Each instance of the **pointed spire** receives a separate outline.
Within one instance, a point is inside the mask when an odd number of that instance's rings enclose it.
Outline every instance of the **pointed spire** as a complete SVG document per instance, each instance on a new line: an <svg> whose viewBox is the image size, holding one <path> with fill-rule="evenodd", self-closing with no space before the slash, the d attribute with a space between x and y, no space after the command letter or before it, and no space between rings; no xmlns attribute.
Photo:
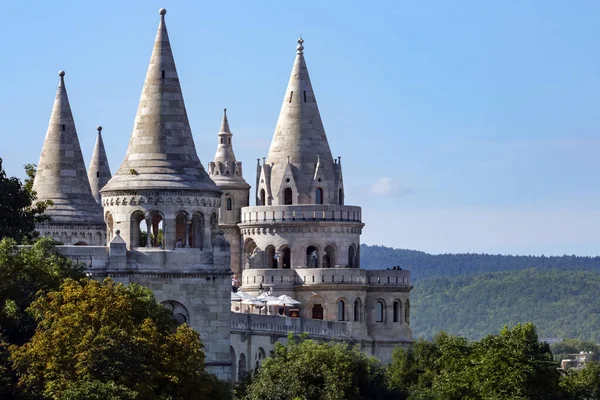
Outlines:
<svg viewBox="0 0 600 400"><path fill-rule="evenodd" d="M237 162L233 148L232 137L227 116L227 109L223 109L223 117L220 129L217 135L218 137L217 149L214 159L211 163L210 174L211 178L219 185L227 184L228 188L232 182L237 181L236 185L244 187L248 186L243 177L241 171L241 162Z"/></svg>
<svg viewBox="0 0 600 400"><path fill-rule="evenodd" d="M268 163L273 164L271 181L273 184L272 193L280 193L284 171L288 162L294 165L299 194L299 203L310 203L314 186L312 180L314 176L318 155L320 155L319 164L324 176L322 187L334 181L333 159L320 114L304 57L304 40L300 37L297 42L296 56L267 158ZM326 193L332 192L329 188L324 187Z"/></svg>
<svg viewBox="0 0 600 400"><path fill-rule="evenodd" d="M219 133L218 134L218 142L217 149L214 160L216 162L228 163L229 165L233 165L236 161L235 155L233 150L232 141L232 134L230 130L226 111L227 111L226 107L223 111L223 117Z"/></svg>
<svg viewBox="0 0 600 400"><path fill-rule="evenodd" d="M101 204L100 188L101 190L111 178L111 174L101 134L102 126L97 126L97 137L90 164L88 175L92 193L97 203Z"/></svg>
<svg viewBox="0 0 600 400"><path fill-rule="evenodd" d="M38 200L53 200L53 205L44 212L52 218L53 223L96 223L103 224L102 208L98 205L92 195L88 178L64 81L65 71L59 71L60 80L37 170L33 188L37 193Z"/></svg>
<svg viewBox="0 0 600 400"><path fill-rule="evenodd" d="M162 8L159 12L161 17L154 45L127 152L120 168L101 192L142 189L210 190L215 191L220 190L208 176L197 155L189 123L165 21L166 10Z"/></svg>

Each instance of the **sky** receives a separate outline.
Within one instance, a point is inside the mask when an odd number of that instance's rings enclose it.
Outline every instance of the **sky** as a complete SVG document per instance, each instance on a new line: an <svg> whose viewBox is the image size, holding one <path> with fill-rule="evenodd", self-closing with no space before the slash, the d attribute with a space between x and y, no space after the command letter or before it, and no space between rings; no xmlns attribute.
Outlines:
<svg viewBox="0 0 600 400"><path fill-rule="evenodd" d="M8 174L23 177L23 164L38 162L58 82L57 71L66 70L66 85L84 157L89 162L99 124L113 173L125 155L158 24L160 7L167 8L166 21L199 158L205 166L214 156L223 107L227 107L236 157L244 163L246 180L255 187L255 159L266 156L293 63L298 35L304 36L304 53L334 158L341 155L345 181L346 203L363 206L363 242L435 253L563 254L600 255L600 185L596 177L600 166L600 24L600 1L538 0L492 2L470 1L291 1L272 0L250 1L57 1L4 2L0 35L3 39L0 99L0 157Z"/></svg>

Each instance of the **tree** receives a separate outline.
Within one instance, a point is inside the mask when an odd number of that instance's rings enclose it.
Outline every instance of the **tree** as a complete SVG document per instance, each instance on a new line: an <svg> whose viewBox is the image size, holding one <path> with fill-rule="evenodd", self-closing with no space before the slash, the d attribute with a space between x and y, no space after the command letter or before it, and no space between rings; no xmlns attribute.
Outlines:
<svg viewBox="0 0 600 400"><path fill-rule="evenodd" d="M506 325L498 335L489 335L478 342L474 343L474 352L472 374L474 378L476 389L484 399L555 399L559 390L559 377L558 364L554 360L548 344L539 342L535 328L531 322L523 325L519 324L510 329Z"/></svg>
<svg viewBox="0 0 600 400"><path fill-rule="evenodd" d="M473 400L534 399L558 399L560 395L559 383L560 375L547 343L539 343L535 328L532 324L516 325L511 329L506 327L497 335L489 335L480 341L470 343L464 338L453 336L443 333L438 334L433 342L419 341L410 349L397 348L392 355L392 361L387 370L387 384L390 389L400 392L411 400L452 400L469 399Z"/></svg>
<svg viewBox="0 0 600 400"><path fill-rule="evenodd" d="M37 197L33 187L33 182L36 172L35 165L29 164L25 166L25 170L28 177L24 184L16 177L8 177L2 166L2 159L0 159L0 240L7 237L12 238L19 243L26 241L30 241L36 237L35 224L49 220L48 216L42 215L48 206L52 205L51 201L36 202Z"/></svg>
<svg viewBox="0 0 600 400"><path fill-rule="evenodd" d="M35 242L32 246L18 247L13 239L4 239L0 241L0 335L9 343L20 345L26 342L32 337L36 327L36 322L26 310L38 296L49 291L58 290L62 282L68 278L78 279L83 277L82 266L75 263L58 253L51 238L43 238Z"/></svg>
<svg viewBox="0 0 600 400"><path fill-rule="evenodd" d="M276 400L291 399L314 400L324 399L329 400L382 399L386 396L383 370L376 359L367 356L357 347L347 343L317 342L300 337L298 344L291 334L286 345L277 343L272 355L266 358L246 389L246 400Z"/></svg>
<svg viewBox="0 0 600 400"><path fill-rule="evenodd" d="M568 400L600 400L600 363L594 361L587 363L583 369L572 369L566 372L560 384Z"/></svg>
<svg viewBox="0 0 600 400"><path fill-rule="evenodd" d="M124 398L155 399L223 399L222 385L217 384L216 379L205 372L205 358L199 334L184 324L175 329L175 322L169 310L156 302L150 290L135 284L125 286L107 279L103 282L84 279L80 281L66 280L59 290L37 299L30 308L38 323L35 333L30 341L12 352L12 360L19 377L19 386L25 395L51 399L76 398L81 393L93 393L97 387L102 394L98 399Z"/></svg>

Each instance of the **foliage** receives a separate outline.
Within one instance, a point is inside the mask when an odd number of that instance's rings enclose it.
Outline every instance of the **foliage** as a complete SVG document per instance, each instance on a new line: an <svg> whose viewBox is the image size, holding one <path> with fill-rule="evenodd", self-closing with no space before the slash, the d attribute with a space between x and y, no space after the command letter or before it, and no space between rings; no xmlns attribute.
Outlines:
<svg viewBox="0 0 600 400"><path fill-rule="evenodd" d="M287 345L277 344L271 356L266 358L246 389L246 400L281 400L285 399L324 400L385 399L384 376L383 369L375 359L368 357L357 347L346 343L319 343L302 337L297 343L293 336L289 336Z"/></svg>
<svg viewBox="0 0 600 400"><path fill-rule="evenodd" d="M477 254L472 253L462 254L445 254L433 255L419 251L400 249L395 249L383 246L371 246L362 244L360 248L361 254L361 267L368 269L384 269L398 266L411 271L411 280L415 282L428 278L485 273L528 269L532 268L547 269L556 269L572 271L581 270L600 272L600 257L587 257L570 255L558 256L524 256Z"/></svg>
<svg viewBox="0 0 600 400"><path fill-rule="evenodd" d="M433 342L419 341L410 349L398 348L393 352L392 361L387 371L387 384L390 389L401 393L410 400L452 400L469 399L473 400L532 399L555 399L560 397L558 364L553 361L548 345L544 343L539 343L533 324L516 325L511 329L505 328L497 335L490 335L478 342L468 342L465 338L451 336L444 333L438 334Z"/></svg>
<svg viewBox="0 0 600 400"><path fill-rule="evenodd" d="M13 365L19 376L19 386L26 396L53 399L76 398L82 393L92 393L98 388L98 399L124 398L155 399L218 399L221 388L215 385L215 379L204 371L204 354L199 335L185 324L174 330L175 323L169 310L156 302L150 290L134 284L126 286L107 279L103 282L84 279L80 281L66 280L60 289L36 300L29 309L39 323L31 341L12 351Z"/></svg>
<svg viewBox="0 0 600 400"><path fill-rule="evenodd" d="M50 238L42 238L31 246L17 247L15 241L11 239L3 239L0 243L0 333L8 342L20 345L24 343L32 337L35 330L36 324L32 316L25 312L32 302L41 294L49 291L58 290L62 282L67 278L77 279L83 277L82 268L58 253Z"/></svg>
<svg viewBox="0 0 600 400"><path fill-rule="evenodd" d="M443 331L473 339L478 339L491 332L497 331L504 325L513 326L520 322L532 321L542 337L569 337L600 342L600 298L596 295L600 287L600 274L589 271L575 271L532 269L519 271L512 271L462 276L430 278L419 281L411 292L412 328L415 337L433 338L437 332Z"/></svg>
<svg viewBox="0 0 600 400"><path fill-rule="evenodd" d="M569 400L600 400L600 363L596 362L590 362L582 369L572 369L567 371L561 382L561 387Z"/></svg>
<svg viewBox="0 0 600 400"><path fill-rule="evenodd" d="M15 240L19 243L30 241L36 237L35 224L49 220L48 216L42 215L48 206L52 205L51 201L36 202L37 197L33 187L33 182L36 172L35 165L29 164L25 166L25 170L28 177L24 184L16 177L8 177L2 166L2 159L0 159L0 240L4 238L11 238Z"/></svg>

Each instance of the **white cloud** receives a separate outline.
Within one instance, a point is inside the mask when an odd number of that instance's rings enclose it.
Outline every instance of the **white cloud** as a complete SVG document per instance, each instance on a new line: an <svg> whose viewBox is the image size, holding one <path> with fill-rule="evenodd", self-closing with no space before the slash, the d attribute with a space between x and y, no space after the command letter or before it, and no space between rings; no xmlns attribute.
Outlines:
<svg viewBox="0 0 600 400"><path fill-rule="evenodd" d="M381 177L378 181L370 186L370 192L375 195L379 196L383 196L404 195L411 193L411 190L405 187L403 187L395 180L389 177Z"/></svg>

